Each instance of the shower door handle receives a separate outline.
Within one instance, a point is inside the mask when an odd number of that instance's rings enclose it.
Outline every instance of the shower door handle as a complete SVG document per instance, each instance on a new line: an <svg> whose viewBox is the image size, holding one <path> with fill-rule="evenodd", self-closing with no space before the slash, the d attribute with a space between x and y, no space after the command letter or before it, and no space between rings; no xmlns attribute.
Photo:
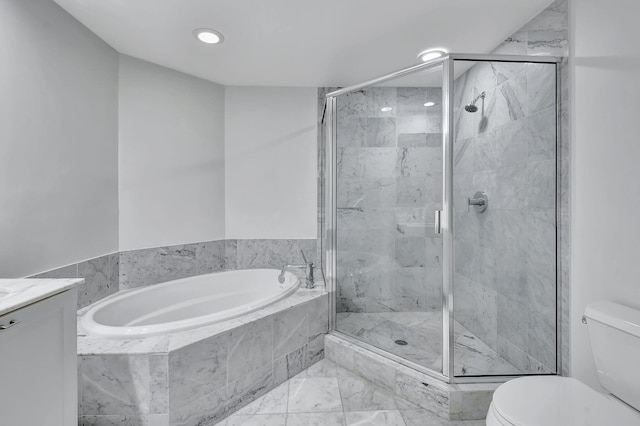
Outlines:
<svg viewBox="0 0 640 426"><path fill-rule="evenodd" d="M441 234L441 212L440 210L436 210L435 212L434 221L434 233L437 234Z"/></svg>

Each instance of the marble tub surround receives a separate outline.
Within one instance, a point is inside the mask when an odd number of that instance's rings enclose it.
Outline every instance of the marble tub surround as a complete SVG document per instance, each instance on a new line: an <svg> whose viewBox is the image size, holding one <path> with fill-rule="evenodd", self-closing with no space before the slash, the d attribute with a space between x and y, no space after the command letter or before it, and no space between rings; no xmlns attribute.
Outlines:
<svg viewBox="0 0 640 426"><path fill-rule="evenodd" d="M83 284L83 280L79 279L0 279L0 316L44 299L63 292Z"/></svg>
<svg viewBox="0 0 640 426"><path fill-rule="evenodd" d="M304 251L308 259L319 265L317 259L316 239L230 239L127 251L120 253L120 289L128 289L196 275L226 270L265 268L280 268L288 263L302 263L300 249Z"/></svg>
<svg viewBox="0 0 640 426"><path fill-rule="evenodd" d="M493 393L499 384L494 383L476 384L448 384L357 346L336 335L328 334L325 338L325 351L326 359L400 397L445 420L476 420L485 418L490 404Z"/></svg>
<svg viewBox="0 0 640 426"><path fill-rule="evenodd" d="M300 249L304 250L306 256L319 266L316 239L277 239L272 240L220 240L119 252L98 257L34 275L28 278L83 278L84 282L78 288L78 310L115 293L121 289L128 289L196 275L226 270L257 268L279 268L288 263L301 263ZM318 268L316 277L322 277Z"/></svg>
<svg viewBox="0 0 640 426"><path fill-rule="evenodd" d="M91 304L118 291L119 287L119 253L113 253L66 266L31 276L30 278L81 278L84 280L78 287L78 309L82 308Z"/></svg>
<svg viewBox="0 0 640 426"><path fill-rule="evenodd" d="M214 241L157 247L120 252L120 289L128 289L214 272L225 270L225 240Z"/></svg>
<svg viewBox="0 0 640 426"><path fill-rule="evenodd" d="M228 240L226 255L232 262L235 256L236 265L234 269L273 268L279 269L286 264L301 264L303 261L300 254L300 249L304 252L307 259L315 264L319 273L319 268L320 262L317 256L317 239L239 239L237 240Z"/></svg>
<svg viewBox="0 0 640 426"><path fill-rule="evenodd" d="M399 396L347 370L328 360L324 359L308 368L216 425L219 426L256 426L260 425L275 426L351 426L359 425L382 426L478 426L485 424L482 420L454 421L443 419Z"/></svg>
<svg viewBox="0 0 640 426"><path fill-rule="evenodd" d="M134 340L103 339L86 336L81 329L78 333L78 345L80 388L80 424L101 425L108 421L134 425L181 425L212 424L247 404L324 357L323 337L328 328L328 297L322 285L313 290L300 289L290 297L258 311L227 321L198 329Z"/></svg>
<svg viewBox="0 0 640 426"><path fill-rule="evenodd" d="M112 339L88 335L81 325L80 321L82 317L93 306L88 306L78 311L78 353L83 355L102 354L132 354L161 353L177 349L199 341L201 338L225 332L248 322L255 321L294 307L317 299L326 297L327 293L323 282L318 282L316 288L310 290L301 288L285 299L251 313L225 321L195 329L137 339ZM327 314L322 312L323 308L319 307L319 313L314 310L309 314L316 315ZM324 324L325 319L320 318L319 324Z"/></svg>

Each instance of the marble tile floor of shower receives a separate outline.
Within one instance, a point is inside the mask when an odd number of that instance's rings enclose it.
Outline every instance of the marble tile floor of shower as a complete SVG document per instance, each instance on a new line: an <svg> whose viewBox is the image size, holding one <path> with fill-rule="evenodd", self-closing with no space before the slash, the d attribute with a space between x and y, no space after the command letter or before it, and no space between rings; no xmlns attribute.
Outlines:
<svg viewBox="0 0 640 426"><path fill-rule="evenodd" d="M446 420L403 399L324 359L305 370L216 425L217 426L396 426L479 426L485 424L484 420L466 421L452 421Z"/></svg>
<svg viewBox="0 0 640 426"><path fill-rule="evenodd" d="M395 312L373 313L338 313L337 328L342 332L355 337L367 343L424 366L440 371L442 367L442 313L433 312ZM521 374L517 368L503 358L494 350L463 326L454 322L455 347L454 371L456 376L497 375ZM406 341L406 345L397 345L396 340Z"/></svg>

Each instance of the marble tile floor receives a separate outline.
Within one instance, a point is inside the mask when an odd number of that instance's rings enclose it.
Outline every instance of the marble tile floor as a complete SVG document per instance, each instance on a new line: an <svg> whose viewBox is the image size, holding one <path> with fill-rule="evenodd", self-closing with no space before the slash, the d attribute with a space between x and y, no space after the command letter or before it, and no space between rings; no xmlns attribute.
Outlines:
<svg viewBox="0 0 640 426"><path fill-rule="evenodd" d="M442 367L442 318L440 312L385 312L383 313L338 313L337 324L338 330L362 340L365 342L422 365L440 371ZM471 376L491 374L498 375L521 374L519 370L467 329L457 322L454 324L455 360L454 369L457 376ZM405 340L408 344L403 346L396 344L396 340Z"/></svg>
<svg viewBox="0 0 640 426"><path fill-rule="evenodd" d="M486 424L484 420L464 421L452 421L446 420L403 399L324 359L310 367L216 425L217 426L388 426L478 426Z"/></svg>

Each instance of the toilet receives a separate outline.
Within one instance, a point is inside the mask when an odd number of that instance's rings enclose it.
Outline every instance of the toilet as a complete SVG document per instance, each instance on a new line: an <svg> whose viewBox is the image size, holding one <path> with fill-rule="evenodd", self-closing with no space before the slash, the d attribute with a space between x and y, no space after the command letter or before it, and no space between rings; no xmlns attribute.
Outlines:
<svg viewBox="0 0 640 426"><path fill-rule="evenodd" d="M573 378L554 376L534 376L515 379L501 385L495 392L487 416L487 426L543 426L604 425L629 426L640 425L640 392L640 311L610 301L602 301L587 306L584 316L586 319L592 351L600 383L610 394L601 393Z"/></svg>

